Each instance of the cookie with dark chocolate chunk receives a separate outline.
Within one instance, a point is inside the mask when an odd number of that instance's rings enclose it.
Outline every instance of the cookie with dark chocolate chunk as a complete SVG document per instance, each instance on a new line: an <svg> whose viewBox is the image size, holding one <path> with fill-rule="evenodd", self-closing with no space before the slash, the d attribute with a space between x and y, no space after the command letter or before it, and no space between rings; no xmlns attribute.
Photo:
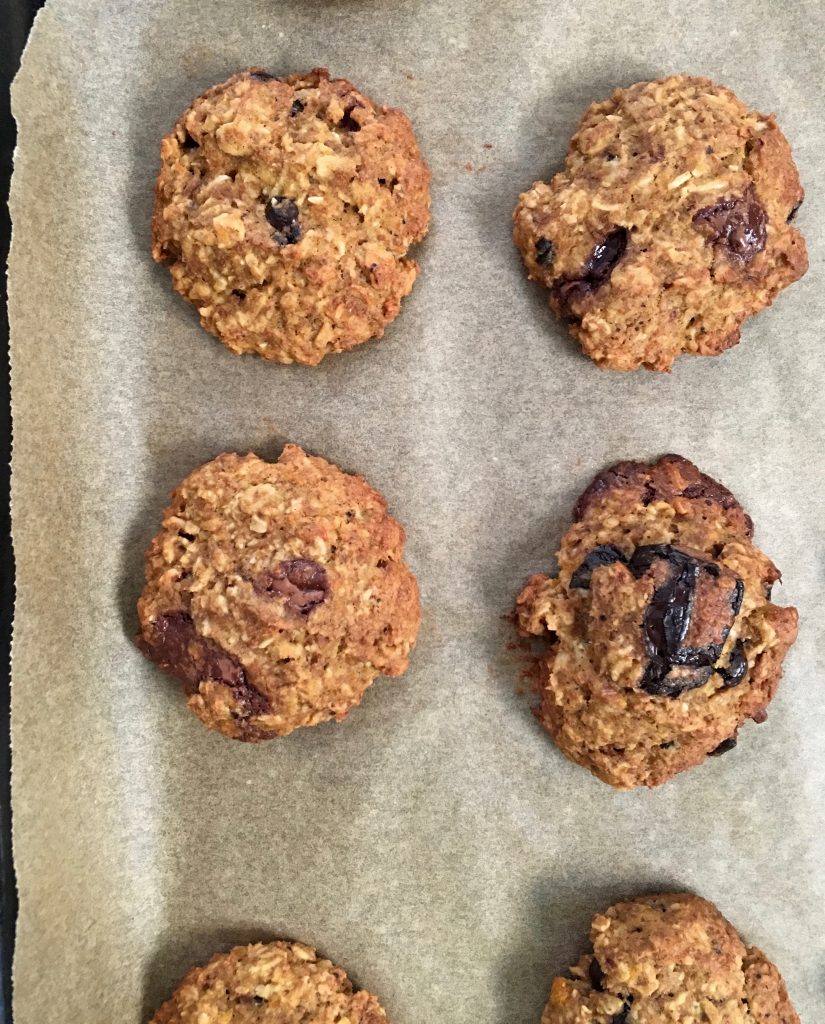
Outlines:
<svg viewBox="0 0 825 1024"><path fill-rule="evenodd" d="M530 277L549 289L551 309L565 321L587 355L600 365L618 370L646 369L667 371L680 354L716 355L737 343L742 322L771 303L780 291L804 274L808 265L804 240L792 222L804 195L789 146L774 118L751 111L732 92L704 78L677 76L617 90L610 99L589 106L570 144L565 168L548 183L537 182L520 197L514 216L514 234Z"/></svg>
<svg viewBox="0 0 825 1024"><path fill-rule="evenodd" d="M261 69L248 69L209 90L193 102L162 142L153 221L153 257L169 266L174 288L197 309L203 326L235 353L254 353L274 362L316 364L327 355L381 336L414 284L419 268L408 251L426 235L430 214L429 174L407 117L398 110L375 104L345 79L332 79L323 68L281 79Z"/></svg>
<svg viewBox="0 0 825 1024"><path fill-rule="evenodd" d="M757 947L747 947L734 928L712 903L690 893L664 893L625 900L594 916L591 926L591 948L565 976L555 977L541 1021L545 1024L700 1024L711 1021L728 1024L800 1024L779 971Z"/></svg>
<svg viewBox="0 0 825 1024"><path fill-rule="evenodd" d="M288 733L298 727L345 717L377 675L397 676L405 672L420 620L418 587L403 559L404 531L388 513L385 500L363 480L288 444L277 463L271 464L251 455L224 454L191 473L175 491L147 555L145 588L138 604L140 628L136 644L151 661L182 682L189 706L208 727L238 740L257 741Z"/></svg>
<svg viewBox="0 0 825 1024"><path fill-rule="evenodd" d="M762 721L779 682L783 658L796 637L797 611L770 603L770 593L780 572L752 543L753 524L732 493L680 456L666 455L655 463L623 462L599 474L579 498L574 509L574 524L561 540L558 577L534 576L516 601L521 633L546 638L547 647L539 657L541 703L536 714L566 755L615 787L656 786L731 744L744 720Z"/></svg>

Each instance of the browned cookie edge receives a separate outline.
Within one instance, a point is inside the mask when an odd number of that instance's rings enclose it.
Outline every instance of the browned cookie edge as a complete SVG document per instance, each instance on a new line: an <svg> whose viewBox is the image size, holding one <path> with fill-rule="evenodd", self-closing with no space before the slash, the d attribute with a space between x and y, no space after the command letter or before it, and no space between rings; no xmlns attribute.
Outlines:
<svg viewBox="0 0 825 1024"><path fill-rule="evenodd" d="M665 501L672 504L679 499L714 503L740 521L743 531L749 539L753 533L753 523L732 492L711 477L701 472L695 464L677 454L666 454L653 463L634 461L622 461L598 474L578 498L572 513L574 521L581 521L590 510L612 491L624 490L637 493L638 503L645 506L654 501Z"/></svg>

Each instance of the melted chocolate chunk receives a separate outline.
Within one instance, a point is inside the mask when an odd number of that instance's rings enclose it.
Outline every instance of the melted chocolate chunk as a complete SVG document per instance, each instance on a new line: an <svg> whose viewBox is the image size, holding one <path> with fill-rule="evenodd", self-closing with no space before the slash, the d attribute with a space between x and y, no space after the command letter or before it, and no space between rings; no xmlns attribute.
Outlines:
<svg viewBox="0 0 825 1024"><path fill-rule="evenodd" d="M249 77L255 80L262 81L267 81L274 80L276 76L263 70L249 71Z"/></svg>
<svg viewBox="0 0 825 1024"><path fill-rule="evenodd" d="M704 685L713 673L715 664L741 606L744 590L742 580L730 574L732 585L728 601L728 615L720 628L719 639L701 646L688 646L686 641L694 614L697 589L703 572L721 584L721 570L715 563L703 561L668 545L650 545L637 548L628 562L629 569L638 578L644 576L658 560L664 560L668 565L667 577L657 585L645 611L643 622L643 632L648 662L639 687L652 695L675 697L686 691Z"/></svg>
<svg viewBox="0 0 825 1024"><path fill-rule="evenodd" d="M744 645L740 639L734 647L731 653L727 666L718 670L724 681L723 688L730 688L739 684L744 678L748 670L748 663L744 648Z"/></svg>
<svg viewBox="0 0 825 1024"><path fill-rule="evenodd" d="M198 693L201 682L212 681L231 688L237 706L238 717L266 714L270 709L269 701L247 680L244 668L236 657L225 650L215 640L198 634L191 615L181 610L159 616L151 625L151 637L148 641L142 636L137 637L137 645L144 655L183 683L185 692L189 695Z"/></svg>
<svg viewBox="0 0 825 1024"><path fill-rule="evenodd" d="M712 244L722 249L730 261L743 264L748 263L765 248L767 235L767 214L751 186L742 197L725 198L712 206L700 210L693 216L693 222Z"/></svg>
<svg viewBox="0 0 825 1024"><path fill-rule="evenodd" d="M281 246L295 244L300 240L302 232L299 222L299 209L295 202L283 196L271 197L265 208L265 215L268 222L275 230L275 241Z"/></svg>
<svg viewBox="0 0 825 1024"><path fill-rule="evenodd" d="M626 558L622 551L613 545L602 545L591 550L573 574L570 581L570 587L576 589L589 589L592 573L597 568L620 561L626 563Z"/></svg>
<svg viewBox="0 0 825 1024"><path fill-rule="evenodd" d="M329 581L325 567L314 561L306 559L296 559L281 562L276 570L262 573L252 581L255 591L261 596L270 598L283 597L291 610L302 615L308 615L316 607L325 601L330 591Z"/></svg>
<svg viewBox="0 0 825 1024"><path fill-rule="evenodd" d="M185 152L199 147L199 143L194 138L187 130L185 133L184 141L182 142L181 147Z"/></svg>
<svg viewBox="0 0 825 1024"><path fill-rule="evenodd" d="M795 219L798 212L804 200L800 199L794 204L786 219L786 223L791 223Z"/></svg>
<svg viewBox="0 0 825 1024"><path fill-rule="evenodd" d="M542 238L537 240L535 245L536 257L536 262L541 266L548 267L552 264L554 257L554 243L549 239Z"/></svg>
<svg viewBox="0 0 825 1024"><path fill-rule="evenodd" d="M305 104L299 99L295 99L292 104L290 108L289 117L295 117L305 109Z"/></svg>
<svg viewBox="0 0 825 1024"><path fill-rule="evenodd" d="M719 658L734 621L740 610L744 594L744 585L741 579L731 574L727 578L732 585L727 598L729 618L721 624L718 640L714 642L709 642L701 646L692 646L684 645L676 654L673 659L676 664L695 667L715 665ZM720 579L721 573L718 566L713 563L702 563L702 570L715 579Z"/></svg>
<svg viewBox="0 0 825 1024"><path fill-rule="evenodd" d="M653 695L669 697L676 697L687 691L697 688L705 684L712 674L712 668L706 667L696 669L683 666L675 666L660 658L651 657L640 683L640 688Z"/></svg>
<svg viewBox="0 0 825 1024"><path fill-rule="evenodd" d="M564 279L557 284L555 290L561 305L565 308L569 308L572 302L580 301L595 291L608 281L615 267L623 256L626 250L629 238L629 231L623 227L617 227L600 243L595 246L578 277Z"/></svg>
<svg viewBox="0 0 825 1024"><path fill-rule="evenodd" d="M723 755L737 746L737 739L735 735L723 741L713 750L709 752L709 756L714 757Z"/></svg>
<svg viewBox="0 0 825 1024"><path fill-rule="evenodd" d="M598 961L594 956L589 964L588 973L590 982L594 990L598 992L603 992L604 973Z"/></svg>

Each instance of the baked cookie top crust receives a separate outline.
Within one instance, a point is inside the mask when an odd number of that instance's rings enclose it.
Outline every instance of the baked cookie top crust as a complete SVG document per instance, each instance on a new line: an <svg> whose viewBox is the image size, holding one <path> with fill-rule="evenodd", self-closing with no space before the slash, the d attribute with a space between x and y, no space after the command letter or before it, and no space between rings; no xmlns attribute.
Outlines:
<svg viewBox="0 0 825 1024"><path fill-rule="evenodd" d="M732 748L744 720L764 721L779 682L783 658L797 636L797 610L772 604L770 591L781 575L772 562L752 544L752 522L731 493L687 460L671 454L650 465L626 461L598 475L575 504L574 523L561 540L557 576L533 575L516 602L521 633L546 638L549 644L539 660L541 702L537 716L567 756L617 788L658 785L709 756Z"/></svg>
<svg viewBox="0 0 825 1024"><path fill-rule="evenodd" d="M539 181L520 197L514 215L514 235L530 277L549 289L551 309L566 322L585 353L599 365L618 370L646 369L667 371L680 354L717 355L738 342L741 322L771 303L779 292L804 274L808 266L804 239L792 223L804 194L788 143L773 117L749 110L731 91L704 78L680 75L616 90L608 100L590 105L571 141L564 169L546 183Z"/></svg>
<svg viewBox="0 0 825 1024"><path fill-rule="evenodd" d="M345 79L331 79L324 68L282 79L253 68L235 75L198 97L163 140L153 220L153 256L170 267L174 288L198 309L202 325L235 353L252 352L274 362L316 364L328 353L345 350L383 334L385 326L399 314L401 299L411 291L419 266L406 253L425 236L429 222L429 174L406 115L397 110L375 104Z"/></svg>

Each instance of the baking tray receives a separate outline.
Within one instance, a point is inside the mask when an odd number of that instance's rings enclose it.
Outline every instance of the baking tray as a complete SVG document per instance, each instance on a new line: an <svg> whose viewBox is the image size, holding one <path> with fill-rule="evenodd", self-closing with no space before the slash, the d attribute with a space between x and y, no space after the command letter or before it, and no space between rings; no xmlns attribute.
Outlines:
<svg viewBox="0 0 825 1024"><path fill-rule="evenodd" d="M7 1024L11 1021L11 979L17 897L12 859L10 781L10 648L14 587L14 565L9 524L9 496L11 452L11 417L8 374L5 368L0 375L0 537L0 1023ZM0 262L5 267L10 241L10 220L5 200L11 178L15 130L9 102L9 87L17 69L29 28L41 3L24 0L6 0L0 20L0 193L3 199L0 215ZM8 323L6 303L6 278L4 273L0 298L0 349L8 354Z"/></svg>
<svg viewBox="0 0 825 1024"><path fill-rule="evenodd" d="M799 1011L810 1022L823 1014L825 719L812 712L824 670L821 509L825 501L821 352L823 241L821 54L825 9L819 2L751 3L516 0L381 2L374 0L52 0L38 16L13 97L21 139L13 182L12 337L15 432L13 495L18 580L13 682L14 836L19 895L15 980L16 1023L144 1021L188 967L233 942L282 935L313 943L382 999L394 1024L537 1024L551 979L582 951L591 914L624 894L679 886L707 896L782 968ZM548 569L576 496L605 464L676 450L731 488L755 519L757 542L784 571L777 600L800 608L801 629L767 725L743 728L737 749L650 792L616 793L562 757L531 716L505 616L528 574ZM158 140L197 93L238 68L255 64L281 74L322 64L410 116L433 173L433 229L417 253L423 272L385 338L308 369L235 358L205 333L148 253ZM811 252L811 272L744 328L742 344L718 359L683 359L669 375L603 372L580 355L525 275L510 235L516 194L559 167L582 109L617 86L685 70L709 74L759 110L778 112L809 192L798 218ZM131 642L144 553L170 489L193 467L223 450L253 450L272 459L287 439L363 475L383 492L408 532L407 557L421 584L425 613L419 642L404 679L378 681L350 718L252 748L209 733L184 707L179 687L142 659Z"/></svg>

